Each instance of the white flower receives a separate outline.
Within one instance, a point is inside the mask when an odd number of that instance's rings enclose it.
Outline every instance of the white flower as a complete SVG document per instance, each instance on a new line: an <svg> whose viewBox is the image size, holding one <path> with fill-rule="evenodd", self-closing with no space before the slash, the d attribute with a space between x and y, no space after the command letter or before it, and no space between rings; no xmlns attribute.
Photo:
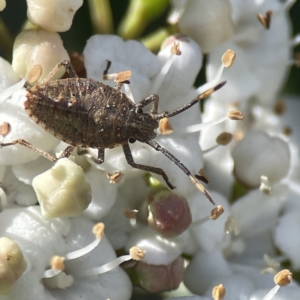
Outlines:
<svg viewBox="0 0 300 300"><path fill-rule="evenodd" d="M191 101L198 94L192 87L193 82L201 66L201 52L194 42L186 37L178 38L182 55L177 57L170 53L171 45L162 50L156 57L142 45L135 41L124 41L118 37L96 35L89 40L84 51L87 76L103 82L103 73L109 59L112 63L109 73L113 73L131 69L132 75L131 83L122 88L129 92L134 101L138 102L153 93L157 93L160 98L159 112L164 109L169 111ZM174 134L167 136L160 136L155 139L164 147L168 149L195 174L202 166L201 152L197 140L199 134L183 134L178 131L188 124L200 123L200 111L196 107L175 117L171 120ZM135 161L141 164L159 166L164 170L169 177L170 182L184 193L191 188L190 180L178 167L167 159L160 152L154 151L148 145L137 143L131 146L132 154ZM105 162L97 167L111 173L118 171L124 172L132 168L126 161L121 147L106 151ZM161 66L170 64L170 60L174 60L171 67L167 69ZM187 76L181 77L183 70ZM161 176L154 174L161 181ZM96 156L98 151L92 151ZM193 148L193 153L189 150Z"/></svg>
<svg viewBox="0 0 300 300"><path fill-rule="evenodd" d="M15 40L14 44L12 65L14 70L22 77L27 77L28 72L32 70L34 66L39 65L41 68L41 72L33 82L37 81L40 83L61 60L70 60L67 52L63 46L62 40L58 34L54 32L49 32L41 29L39 30L26 30L20 33ZM58 78L64 74L64 70L62 68L52 79Z"/></svg>
<svg viewBox="0 0 300 300"><path fill-rule="evenodd" d="M286 76L290 64L291 54L290 21L289 23L288 10L294 1L288 1L284 2L271 0L262 1L254 0L231 0L233 12L232 13L235 29L235 33L231 39L210 52L207 70L208 79L214 77L218 69L220 55L227 49L233 49L237 54L237 58L234 67L227 71L224 76L228 82L222 93L217 94L214 98L222 103L235 102L243 103L252 97L257 99L264 104L268 104L272 102L280 89ZM273 12L270 27L267 31L257 19L257 14L264 14L269 10Z"/></svg>
<svg viewBox="0 0 300 300"><path fill-rule="evenodd" d="M94 250L85 256L78 259L68 261L68 257L67 253L85 247L95 239L92 234L93 222L81 217L71 219L63 218L57 218L50 221L43 218L38 207L31 207L26 209L8 209L1 213L1 229L0 236L5 236L13 238L19 245L27 262L28 267L26 271L15 284L10 294L7 295L5 299L72 299L77 295L82 295L88 299L94 299L99 296L102 299L129 299L131 294L131 284L126 274L119 267L107 273L92 277L80 277L80 274L92 267L99 266L112 260L116 257L113 250L105 237L102 237L98 246L90 248ZM49 267L50 260L55 255L59 255L66 256L65 268L64 272L68 275L58 278L58 286L54 289L47 289L48 284L43 278L45 272ZM70 274L74 279L73 285L71 280ZM76 255L80 254L79 250Z"/></svg>
<svg viewBox="0 0 300 300"><path fill-rule="evenodd" d="M173 10L169 18L169 23L178 23L181 32L188 35L196 41L197 41L204 53L208 53L216 47L228 40L233 35L234 29L231 14L231 5L229 0L212 0L208 2L188 0L187 1L177 0L172 0Z"/></svg>
<svg viewBox="0 0 300 300"><path fill-rule="evenodd" d="M236 178L246 185L252 187L256 187L260 184L261 176L267 176L270 182L275 183L282 179L288 174L290 167L290 153L288 144L280 138L275 137L271 137L262 131L254 131L248 133L245 138L238 142L232 152L232 156L234 160L234 170Z"/></svg>

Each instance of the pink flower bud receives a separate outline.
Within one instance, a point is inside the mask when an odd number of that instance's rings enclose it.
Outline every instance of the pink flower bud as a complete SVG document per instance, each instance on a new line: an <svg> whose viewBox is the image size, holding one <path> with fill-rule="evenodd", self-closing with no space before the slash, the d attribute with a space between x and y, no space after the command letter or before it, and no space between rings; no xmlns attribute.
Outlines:
<svg viewBox="0 0 300 300"><path fill-rule="evenodd" d="M186 199L182 196L180 196L167 190L162 190L154 194L150 194L148 198L148 207L149 211L148 222L151 227L165 237L172 237L176 236L180 234L188 228L191 223L192 219L190 209Z"/></svg>

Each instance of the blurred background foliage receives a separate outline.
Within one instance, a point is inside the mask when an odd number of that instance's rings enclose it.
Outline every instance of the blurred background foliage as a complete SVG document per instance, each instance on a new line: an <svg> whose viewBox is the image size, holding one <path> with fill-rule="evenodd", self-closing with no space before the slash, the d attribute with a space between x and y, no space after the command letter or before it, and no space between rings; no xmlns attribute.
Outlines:
<svg viewBox="0 0 300 300"><path fill-rule="evenodd" d="M155 33L157 38L161 33L160 40L168 33L172 33L172 29L166 22L166 18L170 7L168 0L99 0L84 0L84 4L77 12L70 30L60 34L64 42L64 46L69 52L76 51L82 53L86 41L91 35L105 31L114 34L120 33L124 36L128 36L128 33L122 31L124 20L133 20L137 13L133 14L129 7L138 2L152 6L152 11L156 5L160 9L152 13L156 16L151 19L143 26L139 23L141 20L136 21L138 25L132 24L136 28L141 29L141 33L132 33L140 36L139 39L151 41L151 34ZM25 0L7 0L6 7L0 14L0 55L10 61L12 60L11 52L14 39L22 29L26 21L26 16L27 6ZM286 82L283 93L294 94L300 95L300 68L293 66L291 69L290 75ZM291 9L290 14L293 24L292 31L294 35L300 32L300 3L298 0ZM107 5L111 9L102 10L103 16L98 18L105 21L97 25L97 16L95 6ZM204 82L205 78L204 67L197 80L197 84ZM300 52L300 45L294 49L294 52ZM4 40L5 30L10 34ZM157 51L157 47L152 46L152 50ZM148 17L142 16L144 21Z"/></svg>

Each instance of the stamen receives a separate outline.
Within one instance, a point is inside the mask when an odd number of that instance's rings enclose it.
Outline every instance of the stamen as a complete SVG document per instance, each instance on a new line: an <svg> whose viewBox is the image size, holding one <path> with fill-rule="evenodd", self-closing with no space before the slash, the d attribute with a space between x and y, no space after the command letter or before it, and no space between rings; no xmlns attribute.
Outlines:
<svg viewBox="0 0 300 300"><path fill-rule="evenodd" d="M210 89L214 87L221 79L221 78L224 68L228 66L229 68L234 63L236 55L235 56L235 52L229 49L223 54L222 59L222 63L217 72L216 76L209 82L201 86L197 89L197 93L200 94L201 94ZM224 58L224 62L223 60Z"/></svg>
<svg viewBox="0 0 300 300"><path fill-rule="evenodd" d="M231 141L233 137L232 133L224 132L220 134L216 139L217 144L220 145L224 146L231 142Z"/></svg>
<svg viewBox="0 0 300 300"><path fill-rule="evenodd" d="M43 278L43 285L49 289L57 289L57 288L61 289L65 289L73 285L74 281L74 277L72 275L68 275L64 272L60 272L56 276L49 278Z"/></svg>
<svg viewBox="0 0 300 300"><path fill-rule="evenodd" d="M34 65L34 67L28 72L26 77L27 77L28 82L32 84L38 81L40 78L42 74L42 69L41 65Z"/></svg>
<svg viewBox="0 0 300 300"><path fill-rule="evenodd" d="M221 59L223 64L225 68L228 68L232 66L236 58L236 54L233 50L229 49L223 54L223 55Z"/></svg>
<svg viewBox="0 0 300 300"><path fill-rule="evenodd" d="M216 141L217 145L215 145L207 149L203 150L202 149L202 154L204 155L211 152L215 149L219 147L220 146L225 146L229 143L230 143L233 137L234 136L230 133L224 132L220 134L219 135L216 139Z"/></svg>
<svg viewBox="0 0 300 300"><path fill-rule="evenodd" d="M163 135L167 135L172 133L173 131L172 125L171 124L168 120L168 118L164 118L160 120L159 121L159 128L158 126L159 132Z"/></svg>
<svg viewBox="0 0 300 300"><path fill-rule="evenodd" d="M117 171L119 172L116 172L112 174L108 173L107 176L110 180L110 182L108 183L114 184L119 183L122 179L124 176L124 175L121 171Z"/></svg>
<svg viewBox="0 0 300 300"><path fill-rule="evenodd" d="M275 274L280 266L280 262L276 261L277 260L272 259L266 254L264 254L263 258L267 265L267 266L260 271L260 274L263 275L267 273Z"/></svg>
<svg viewBox="0 0 300 300"><path fill-rule="evenodd" d="M220 205L219 205L213 209L212 210L210 216L202 217L204 218L195 221L191 224L191 228L193 228L197 226L201 225L210 220L217 220L219 216L223 214L224 210L222 206Z"/></svg>
<svg viewBox="0 0 300 300"><path fill-rule="evenodd" d="M271 19L273 12L269 10L265 13L265 17L264 15L259 13L257 16L257 17L260 22L264 27L265 29L269 29L270 27Z"/></svg>
<svg viewBox="0 0 300 300"><path fill-rule="evenodd" d="M127 71L118 72L118 73L107 74L103 75L103 79L106 80L114 79L115 80L113 81L118 83L127 81L131 78L132 74L133 73L129 70L125 70Z"/></svg>
<svg viewBox="0 0 300 300"><path fill-rule="evenodd" d="M132 219L136 220L137 216L138 210L134 210L126 209L123 211L124 216L128 219Z"/></svg>
<svg viewBox="0 0 300 300"><path fill-rule="evenodd" d="M236 217L234 216L229 216L225 224L225 232L226 234L230 234L232 231L236 236L240 234L240 226L238 221Z"/></svg>
<svg viewBox="0 0 300 300"><path fill-rule="evenodd" d="M174 42L172 47L171 49L171 53L175 55L180 56L182 53L180 49L180 43L178 42Z"/></svg>
<svg viewBox="0 0 300 300"><path fill-rule="evenodd" d="M221 123L229 119L232 120L243 120L244 116L243 115L240 111L234 110L235 111L230 111L227 116L222 117L216 120L204 123L203 123L187 126L186 129L183 131L189 133L196 132L200 131L204 129L207 129L213 126Z"/></svg>
<svg viewBox="0 0 300 300"><path fill-rule="evenodd" d="M6 122L3 122L0 126L0 135L2 135L4 137L10 132L11 128L10 124Z"/></svg>
<svg viewBox="0 0 300 300"><path fill-rule="evenodd" d="M92 243L81 249L68 253L63 257L58 256L54 256L51 260L51 269L45 271L44 274L43 278L46 278L45 279L54 277L60 274L65 267L64 263L67 261L73 260L81 257L89 253L95 249L99 244L101 240L101 239L104 235L104 224L102 223L97 223L93 228L93 234L94 232L96 238Z"/></svg>
<svg viewBox="0 0 300 300"><path fill-rule="evenodd" d="M174 42L173 47L171 48L171 52L163 67L162 67L160 72L157 76L153 85L152 89L151 89L154 94L157 93L163 82L166 75L169 71L175 59L176 55L180 55L181 53L180 49L179 48L179 43ZM175 43L176 45L175 47L174 45ZM180 54L176 54L179 53L180 51ZM177 49L179 50L176 50Z"/></svg>
<svg viewBox="0 0 300 300"><path fill-rule="evenodd" d="M288 269L285 269L281 271L274 276L275 287L270 290L269 293L261 300L269 300L273 299L273 298L278 291L280 287L286 286L287 285L291 283L293 275Z"/></svg>
<svg viewBox="0 0 300 300"><path fill-rule="evenodd" d="M271 192L271 188L270 183L267 176L261 176L261 181L260 190L265 194L270 194Z"/></svg>
<svg viewBox="0 0 300 300"><path fill-rule="evenodd" d="M51 269L61 270L61 271L65 269L65 267L64 262L65 258L60 256L53 256L50 263L51 267Z"/></svg>
<svg viewBox="0 0 300 300"><path fill-rule="evenodd" d="M217 286L215 286L212 290L212 296L214 300L223 300L225 296L226 292L226 290L222 284L221 284Z"/></svg>
<svg viewBox="0 0 300 300"><path fill-rule="evenodd" d="M244 118L244 116L240 111L236 110L232 110L234 111L230 111L228 114L228 118L232 120L243 120Z"/></svg>
<svg viewBox="0 0 300 300"><path fill-rule="evenodd" d="M141 260L144 256L146 251L140 249L140 248L136 247L132 247L130 250L130 254L119 257L112 261L104 265L86 270L77 272L75 276L80 278L84 277L87 277L94 276L105 273L110 271L124 262L132 259L137 260Z"/></svg>
<svg viewBox="0 0 300 300"><path fill-rule="evenodd" d="M211 214L210 219L215 220L217 220L224 212L224 210L222 206L220 205L218 205L218 206L214 208L211 212Z"/></svg>

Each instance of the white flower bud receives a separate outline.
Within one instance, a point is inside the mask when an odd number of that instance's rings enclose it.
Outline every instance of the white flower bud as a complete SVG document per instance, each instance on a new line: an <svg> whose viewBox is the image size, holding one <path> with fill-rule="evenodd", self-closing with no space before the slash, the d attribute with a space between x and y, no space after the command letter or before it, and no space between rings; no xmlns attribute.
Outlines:
<svg viewBox="0 0 300 300"><path fill-rule="evenodd" d="M270 182L271 183L275 183L287 175L290 167L290 153L288 144L279 138L271 137L262 131L254 131L247 134L245 138L238 143L231 153L234 160L234 169L236 177L245 184L251 187L258 187L260 184L261 176L267 176Z"/></svg>
<svg viewBox="0 0 300 300"><path fill-rule="evenodd" d="M90 186L86 181L82 168L67 158L58 160L56 164L49 170L39 175L34 178L32 184L34 188L41 206L42 214L45 218L52 218L65 216L68 217L76 216L82 213L87 208L91 201L91 190Z"/></svg>
<svg viewBox="0 0 300 300"><path fill-rule="evenodd" d="M12 65L14 70L23 77L26 77L27 73L36 65L40 65L42 70L42 74L37 82L41 82L49 73L54 68L56 64L63 60L70 60L66 50L64 49L62 41L60 37L57 33L53 33L42 30L25 30L18 35L15 41L13 49L13 58ZM59 78L64 72L63 67L53 78Z"/></svg>
<svg viewBox="0 0 300 300"><path fill-rule="evenodd" d="M4 10L6 6L6 1L4 0L0 0L0 11Z"/></svg>
<svg viewBox="0 0 300 300"><path fill-rule="evenodd" d="M221 44L227 40L232 36L234 31L232 18L231 17L231 5L229 0L220 0L200 1L188 0L186 4L185 9L179 21L180 30L191 37L198 42L203 52L206 53L210 52L213 48Z"/></svg>
<svg viewBox="0 0 300 300"><path fill-rule="evenodd" d="M27 264L22 252L19 246L15 241L11 239L3 236L0 240L0 294L8 294L11 290L14 284L27 268Z"/></svg>
<svg viewBox="0 0 300 300"><path fill-rule="evenodd" d="M27 0L28 9L27 14L28 19L34 24L38 25L49 31L59 32L63 32L69 30L71 26L74 15L79 8L83 5L83 0Z"/></svg>

